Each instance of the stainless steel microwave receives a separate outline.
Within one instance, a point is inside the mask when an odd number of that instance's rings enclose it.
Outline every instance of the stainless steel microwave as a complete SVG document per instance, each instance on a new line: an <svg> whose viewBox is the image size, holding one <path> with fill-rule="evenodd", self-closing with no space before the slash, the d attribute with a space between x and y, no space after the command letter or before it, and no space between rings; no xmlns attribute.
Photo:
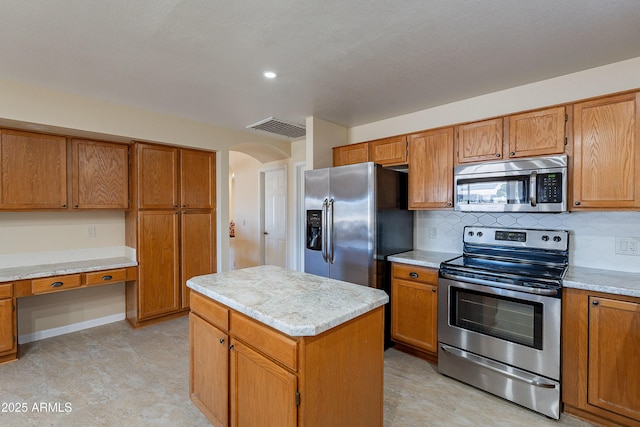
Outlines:
<svg viewBox="0 0 640 427"><path fill-rule="evenodd" d="M535 157L513 160L505 160L456 166L454 170L455 211L483 212L536 212L547 213L567 211L567 155L554 155L553 156Z"/></svg>

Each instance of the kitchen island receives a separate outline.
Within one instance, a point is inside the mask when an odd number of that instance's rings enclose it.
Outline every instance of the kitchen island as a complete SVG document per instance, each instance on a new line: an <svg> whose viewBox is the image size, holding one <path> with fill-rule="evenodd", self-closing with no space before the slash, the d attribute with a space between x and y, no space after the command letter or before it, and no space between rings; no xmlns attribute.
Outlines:
<svg viewBox="0 0 640 427"><path fill-rule="evenodd" d="M384 306L389 300L384 291L272 266L261 266L229 272L195 277L186 282L191 291L190 336L190 397L214 425L309 426L344 425L357 426L383 426L383 396Z"/></svg>

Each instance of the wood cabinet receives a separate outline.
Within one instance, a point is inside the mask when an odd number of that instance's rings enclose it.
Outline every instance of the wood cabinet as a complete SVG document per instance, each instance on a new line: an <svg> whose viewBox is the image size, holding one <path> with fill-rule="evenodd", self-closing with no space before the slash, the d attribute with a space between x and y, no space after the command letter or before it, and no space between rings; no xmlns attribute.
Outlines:
<svg viewBox="0 0 640 427"><path fill-rule="evenodd" d="M67 163L66 138L64 137L16 131L0 130L0 208L21 210L36 209L67 209Z"/></svg>
<svg viewBox="0 0 640 427"><path fill-rule="evenodd" d="M9 283L0 284L0 363L6 360L14 359L15 355L15 349L16 341L14 305L12 296L12 288L13 284Z"/></svg>
<svg viewBox="0 0 640 427"><path fill-rule="evenodd" d="M140 266L139 277L135 288L127 289L127 319L134 326L141 326L185 313L189 305L189 292L185 281L194 276L212 273L216 271L215 192L215 153L205 151L137 142L134 146L133 176L135 192L135 204L126 217L127 246L135 247Z"/></svg>
<svg viewBox="0 0 640 427"><path fill-rule="evenodd" d="M435 363L437 359L437 311L438 269L429 268L393 262L392 267L391 292L391 336L396 343L401 344L400 349L407 345L413 350L417 350L419 355Z"/></svg>
<svg viewBox="0 0 640 427"><path fill-rule="evenodd" d="M168 210L138 211L138 243L137 254L139 265L139 281L138 292L139 304L137 316L142 320L177 311L181 308L179 266L179 216L177 211Z"/></svg>
<svg viewBox="0 0 640 427"><path fill-rule="evenodd" d="M563 391L562 398L567 412L600 424L632 426L640 425L640 384L637 380L637 374L640 370L640 298L627 297L582 290L565 288L563 299L563 350L562 375Z"/></svg>
<svg viewBox="0 0 640 427"><path fill-rule="evenodd" d="M190 393L193 401L214 425L307 426L343 425L345 421L354 426L383 426L383 308L381 307L316 336L306 337L291 337L223 305L197 292L192 292L190 323Z"/></svg>
<svg viewBox="0 0 640 427"><path fill-rule="evenodd" d="M460 125L456 127L457 139L457 163L462 163L497 160L533 156L560 154L564 152L565 142L565 129L566 115L564 106L533 111Z"/></svg>
<svg viewBox="0 0 640 427"><path fill-rule="evenodd" d="M451 209L453 205L453 128L449 127L415 134L409 136L409 162L408 183L409 199L408 203L409 209Z"/></svg>
<svg viewBox="0 0 640 427"><path fill-rule="evenodd" d="M407 135L402 135L371 141L368 142L369 148L369 159L375 163L385 166L394 166L407 164L408 158L408 150Z"/></svg>
<svg viewBox="0 0 640 427"><path fill-rule="evenodd" d="M362 143L350 144L343 146L333 147L333 167L358 163L369 162L369 147L367 142L360 142Z"/></svg>
<svg viewBox="0 0 640 427"><path fill-rule="evenodd" d="M640 107L640 94L636 93L627 94L597 99L575 104L574 109L573 198L572 210L585 208L608 209L627 209L640 207L640 145L639 141L640 129L640 122L638 118L638 111Z"/></svg>
<svg viewBox="0 0 640 427"><path fill-rule="evenodd" d="M71 143L72 155L72 207L78 209L96 208L109 209L129 209L129 162L128 145L77 139L72 139Z"/></svg>

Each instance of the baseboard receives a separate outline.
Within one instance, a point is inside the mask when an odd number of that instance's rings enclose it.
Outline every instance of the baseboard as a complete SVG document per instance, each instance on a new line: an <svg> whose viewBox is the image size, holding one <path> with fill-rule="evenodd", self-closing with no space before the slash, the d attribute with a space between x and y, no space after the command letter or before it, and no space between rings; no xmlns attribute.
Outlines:
<svg viewBox="0 0 640 427"><path fill-rule="evenodd" d="M116 314L76 323L60 327L39 331L29 334L20 335L18 338L18 344L23 344L70 333L103 325L120 321L125 319L125 313L118 313Z"/></svg>

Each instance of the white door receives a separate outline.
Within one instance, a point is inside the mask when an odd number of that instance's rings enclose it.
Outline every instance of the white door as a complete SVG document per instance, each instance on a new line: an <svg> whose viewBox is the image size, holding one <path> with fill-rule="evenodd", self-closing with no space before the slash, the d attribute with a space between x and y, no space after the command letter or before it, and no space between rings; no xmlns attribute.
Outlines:
<svg viewBox="0 0 640 427"><path fill-rule="evenodd" d="M269 170L264 172L264 248L264 263L270 265L274 265L286 267L286 211L287 189L286 168Z"/></svg>

